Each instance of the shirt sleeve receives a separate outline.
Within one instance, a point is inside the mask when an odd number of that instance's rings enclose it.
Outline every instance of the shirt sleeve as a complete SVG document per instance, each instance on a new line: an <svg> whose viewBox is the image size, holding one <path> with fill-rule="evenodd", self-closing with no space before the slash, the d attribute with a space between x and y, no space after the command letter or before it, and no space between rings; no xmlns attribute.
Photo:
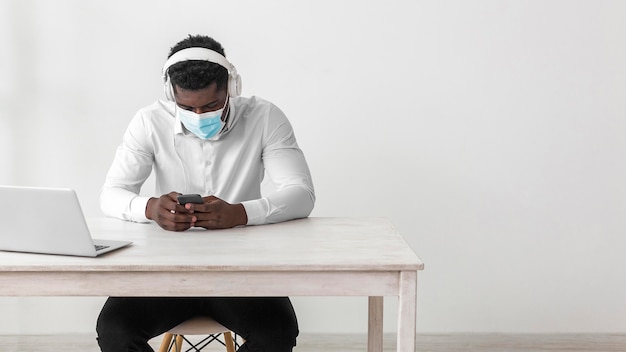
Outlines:
<svg viewBox="0 0 626 352"><path fill-rule="evenodd" d="M149 198L138 195L142 186L152 171L153 159L153 151L148 136L149 132L140 112L138 113L131 122L124 135L122 143L117 149L115 156L106 178L105 183L101 191L100 200L101 209L105 215L129 221L140 222L149 222L144 213Z"/></svg>
<svg viewBox="0 0 626 352"><path fill-rule="evenodd" d="M268 123L265 128L264 135L265 144L263 150L262 157L265 170L274 185L274 191L260 199L243 202L248 218L248 225L254 225L280 222L309 216L314 206L315 200L315 194L310 172L303 153L298 145L291 125L283 113L277 107L272 106Z"/></svg>

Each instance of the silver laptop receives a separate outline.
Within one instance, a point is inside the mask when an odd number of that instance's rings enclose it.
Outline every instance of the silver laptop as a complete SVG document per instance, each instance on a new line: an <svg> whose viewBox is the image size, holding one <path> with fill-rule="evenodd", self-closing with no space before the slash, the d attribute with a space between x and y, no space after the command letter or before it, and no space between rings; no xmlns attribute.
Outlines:
<svg viewBox="0 0 626 352"><path fill-rule="evenodd" d="M94 257L130 245L130 241L93 240L91 236L75 191L71 189L6 186L0 186L0 250L11 251Z"/></svg>

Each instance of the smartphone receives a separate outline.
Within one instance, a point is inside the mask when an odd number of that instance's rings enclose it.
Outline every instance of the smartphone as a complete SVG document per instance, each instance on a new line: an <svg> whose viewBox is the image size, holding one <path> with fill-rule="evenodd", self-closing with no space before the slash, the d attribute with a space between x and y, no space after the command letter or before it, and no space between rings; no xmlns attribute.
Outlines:
<svg viewBox="0 0 626 352"><path fill-rule="evenodd" d="M203 202L201 195L197 194L182 194L177 197L177 199L179 204L184 205L188 203L202 204Z"/></svg>

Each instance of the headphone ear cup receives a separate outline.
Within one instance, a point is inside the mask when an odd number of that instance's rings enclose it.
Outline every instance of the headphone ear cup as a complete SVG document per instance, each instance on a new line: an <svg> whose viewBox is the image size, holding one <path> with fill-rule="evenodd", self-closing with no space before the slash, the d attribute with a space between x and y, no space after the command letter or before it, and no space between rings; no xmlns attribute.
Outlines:
<svg viewBox="0 0 626 352"><path fill-rule="evenodd" d="M228 85L228 90L229 96L233 97L237 97L241 95L242 87L241 79L240 75L235 70L229 74Z"/></svg>
<svg viewBox="0 0 626 352"><path fill-rule="evenodd" d="M171 82L169 78L169 75L167 75L164 84L164 90L165 96L168 101L175 101L173 92L173 88L171 84Z"/></svg>

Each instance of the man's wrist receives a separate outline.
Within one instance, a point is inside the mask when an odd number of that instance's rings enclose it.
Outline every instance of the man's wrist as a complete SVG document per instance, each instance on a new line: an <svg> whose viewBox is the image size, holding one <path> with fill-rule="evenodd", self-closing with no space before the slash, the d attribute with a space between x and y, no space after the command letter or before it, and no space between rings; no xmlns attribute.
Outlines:
<svg viewBox="0 0 626 352"><path fill-rule="evenodd" d="M239 204L236 204L238 215L238 220L239 220L236 226L242 226L247 225L248 221L248 219L246 211L244 205L241 203L237 203Z"/></svg>
<svg viewBox="0 0 626 352"><path fill-rule="evenodd" d="M152 197L150 198L149 198L146 204L145 213L145 217L150 220L153 220L150 214L151 214L152 206L152 205L156 198Z"/></svg>

